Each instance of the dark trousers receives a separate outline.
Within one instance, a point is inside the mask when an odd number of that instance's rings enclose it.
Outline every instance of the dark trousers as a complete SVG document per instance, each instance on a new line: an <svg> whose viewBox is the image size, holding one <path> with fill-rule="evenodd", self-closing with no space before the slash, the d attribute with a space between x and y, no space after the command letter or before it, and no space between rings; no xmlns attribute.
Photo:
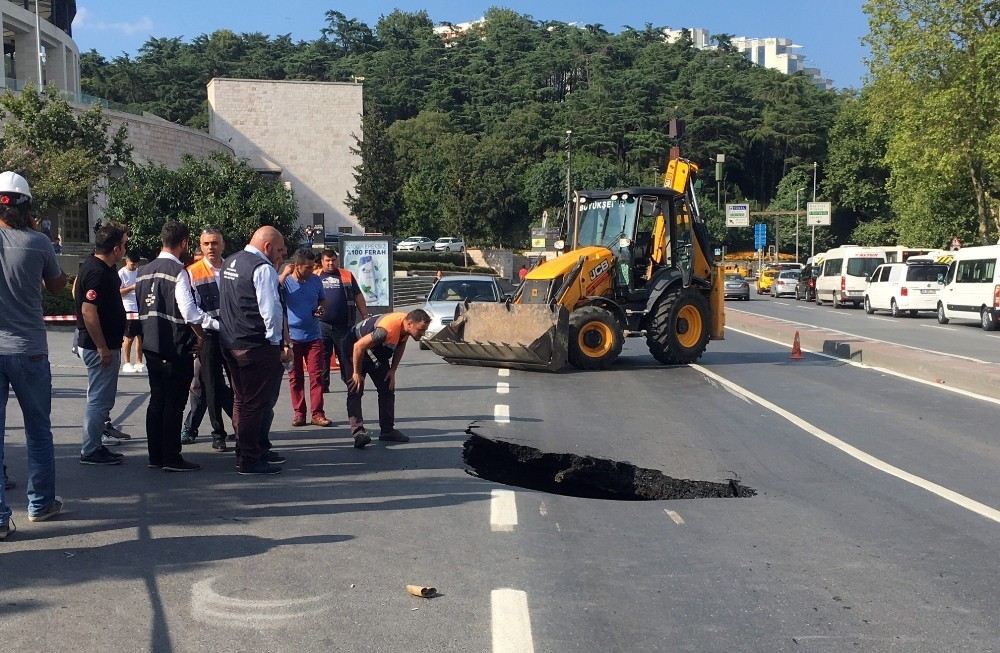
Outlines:
<svg viewBox="0 0 1000 653"><path fill-rule="evenodd" d="M181 428L187 395L193 376L193 359L190 354L184 355L177 359L167 359L152 351L144 350L144 354L150 386L150 397L146 414L146 427L149 464L162 465L178 462L181 458Z"/></svg>
<svg viewBox="0 0 1000 653"><path fill-rule="evenodd" d="M382 433L388 433L394 429L394 408L395 392L390 389L386 374L390 367L390 361L376 359L367 351L362 360L362 378L366 375L372 379L378 393L379 425ZM346 401L352 434L356 433L364 428L362 408L362 401L363 391L351 390L349 384ZM348 384L353 374L353 355L346 353L340 359L342 380ZM353 352L354 338L348 337L343 342L345 352Z"/></svg>
<svg viewBox="0 0 1000 653"><path fill-rule="evenodd" d="M322 388L325 393L330 391L330 362L332 355L336 353L338 362L342 370L345 366L343 341L351 328L347 325L334 325L320 320L321 337L323 344Z"/></svg>
<svg viewBox="0 0 1000 653"><path fill-rule="evenodd" d="M233 424L237 439L236 450L238 464L242 467L253 465L263 456L269 443L267 431L273 418L273 405L280 388L283 369L280 358L280 347L272 345L266 345L244 350L225 350L233 382Z"/></svg>
<svg viewBox="0 0 1000 653"><path fill-rule="evenodd" d="M228 372L227 364L223 355L218 332L206 330L199 358L195 363L195 379L190 388L189 408L183 424L183 429L192 435L196 435L205 413L208 412L213 431L213 438L222 439L226 437L226 431L222 416L223 412L232 419L233 401L232 391L227 383Z"/></svg>

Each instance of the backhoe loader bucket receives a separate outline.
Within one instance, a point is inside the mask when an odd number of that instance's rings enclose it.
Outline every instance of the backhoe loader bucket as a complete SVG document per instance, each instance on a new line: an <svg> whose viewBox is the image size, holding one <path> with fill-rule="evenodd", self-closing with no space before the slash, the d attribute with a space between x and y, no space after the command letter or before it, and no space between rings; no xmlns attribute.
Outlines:
<svg viewBox="0 0 1000 653"><path fill-rule="evenodd" d="M568 314L564 307L539 304L474 303L470 305L458 318L425 342L429 348L450 363L545 371L557 371L566 365L568 350Z"/></svg>

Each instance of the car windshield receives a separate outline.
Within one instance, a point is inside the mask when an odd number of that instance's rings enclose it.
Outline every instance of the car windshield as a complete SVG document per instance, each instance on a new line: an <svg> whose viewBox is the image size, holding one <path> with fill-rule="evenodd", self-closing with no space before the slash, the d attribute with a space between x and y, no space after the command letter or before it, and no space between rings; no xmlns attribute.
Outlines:
<svg viewBox="0 0 1000 653"><path fill-rule="evenodd" d="M466 300L491 301L496 301L497 297L494 289L494 285L491 281L481 280L451 280L445 279L436 284L428 297L428 301L462 301Z"/></svg>
<svg viewBox="0 0 1000 653"><path fill-rule="evenodd" d="M876 268L885 261L881 258L876 258L849 258L847 262L847 267L846 274L850 276L859 277L864 277L871 274Z"/></svg>
<svg viewBox="0 0 1000 653"><path fill-rule="evenodd" d="M944 265L915 265L907 267L906 281L927 282L937 282L939 275L943 276L947 274L948 266Z"/></svg>
<svg viewBox="0 0 1000 653"><path fill-rule="evenodd" d="M740 275L734 274L726 275L725 279L728 282L741 282L745 279Z"/></svg>
<svg viewBox="0 0 1000 653"><path fill-rule="evenodd" d="M592 201L580 207L578 238L578 246L609 246L622 236L631 234L634 226L638 204L635 197L629 197L625 199L602 199Z"/></svg>

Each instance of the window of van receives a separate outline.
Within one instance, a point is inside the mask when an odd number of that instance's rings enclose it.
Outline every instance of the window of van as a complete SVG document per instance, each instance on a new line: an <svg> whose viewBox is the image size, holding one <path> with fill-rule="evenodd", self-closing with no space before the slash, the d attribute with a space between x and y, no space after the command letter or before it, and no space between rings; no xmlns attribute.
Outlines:
<svg viewBox="0 0 1000 653"><path fill-rule="evenodd" d="M824 263L822 276L839 276L841 272L841 268L843 259L827 259Z"/></svg>
<svg viewBox="0 0 1000 653"><path fill-rule="evenodd" d="M930 282L936 282L939 275L943 276L947 274L948 270L948 266L944 265L911 265L907 267L906 281L912 281L919 282L923 281Z"/></svg>
<svg viewBox="0 0 1000 653"><path fill-rule="evenodd" d="M975 260L958 261L957 268L956 283L989 283L993 281L996 259L979 259Z"/></svg>
<svg viewBox="0 0 1000 653"><path fill-rule="evenodd" d="M890 266L885 266L881 268L881 269L877 278L873 275L872 279L881 282L889 282L892 269Z"/></svg>
<svg viewBox="0 0 1000 653"><path fill-rule="evenodd" d="M850 276L859 277L863 277L872 273L877 267L883 263L882 258L849 258L847 262L847 269L846 274Z"/></svg>

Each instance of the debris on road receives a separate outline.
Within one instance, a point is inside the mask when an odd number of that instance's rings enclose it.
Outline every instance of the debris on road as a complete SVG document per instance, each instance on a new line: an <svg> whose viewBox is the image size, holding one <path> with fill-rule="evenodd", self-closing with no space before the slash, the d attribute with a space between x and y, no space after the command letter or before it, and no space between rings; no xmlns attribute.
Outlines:
<svg viewBox="0 0 1000 653"><path fill-rule="evenodd" d="M417 585L407 585L406 588L411 595L423 598L433 598L437 593L436 588L432 587Z"/></svg>

